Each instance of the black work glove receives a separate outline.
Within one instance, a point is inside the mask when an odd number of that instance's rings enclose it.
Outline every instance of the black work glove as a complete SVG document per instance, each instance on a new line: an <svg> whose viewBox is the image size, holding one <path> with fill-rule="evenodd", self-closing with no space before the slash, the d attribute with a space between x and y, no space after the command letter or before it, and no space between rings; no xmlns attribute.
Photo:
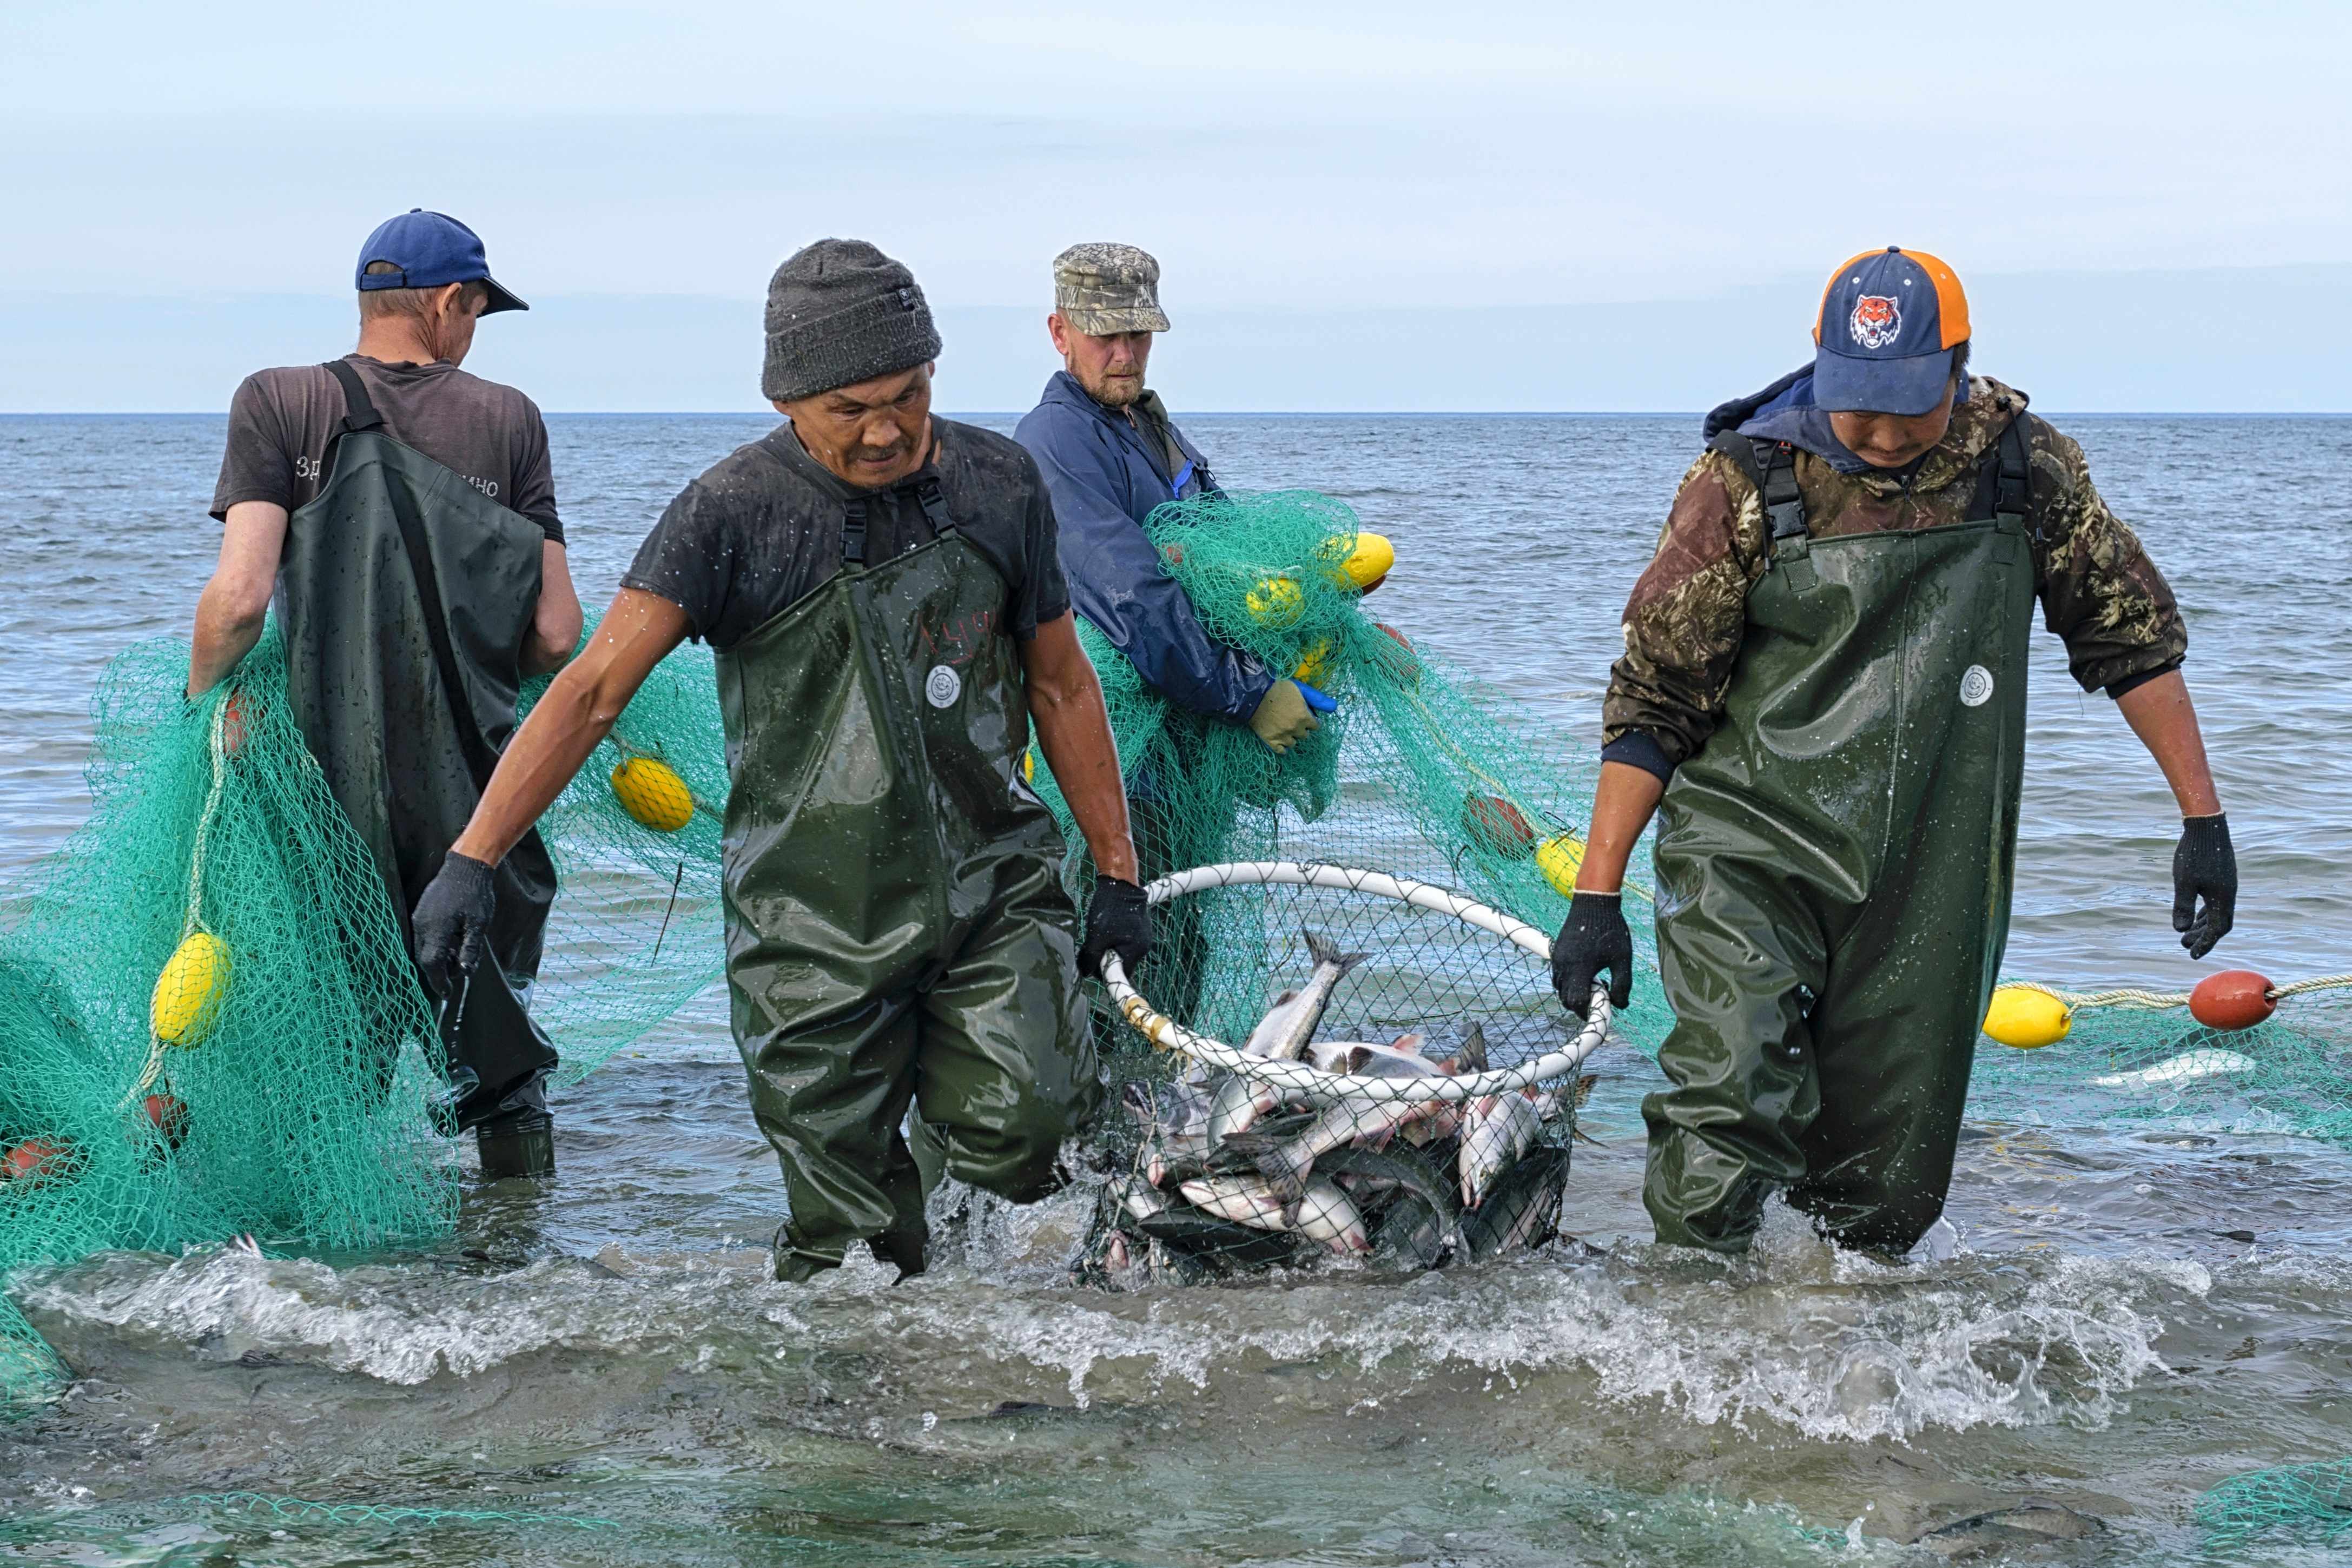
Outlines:
<svg viewBox="0 0 2352 1568"><path fill-rule="evenodd" d="M1591 991L1601 972L1610 973L1609 998L1613 1008L1624 1009L1631 1001L1633 955L1631 933L1622 913L1622 894L1579 892L1572 894L1570 912L1552 945L1552 977L1556 993L1565 1009L1581 1019L1589 1017Z"/></svg>
<svg viewBox="0 0 2352 1568"><path fill-rule="evenodd" d="M1143 889L1136 883L1100 874L1096 877L1087 915L1085 938L1078 956L1081 975L1099 977L1102 958L1107 953L1117 952L1131 984L1137 968L1152 945L1152 922Z"/></svg>
<svg viewBox="0 0 2352 1568"><path fill-rule="evenodd" d="M452 994L459 977L472 974L486 951L488 930L495 910L494 866L452 852L420 897L412 915L418 966L445 997Z"/></svg>
<svg viewBox="0 0 2352 1568"><path fill-rule="evenodd" d="M2201 958L2232 928L2238 874L2224 813L2186 818L2173 860L2174 900L2172 925L2191 957Z"/></svg>

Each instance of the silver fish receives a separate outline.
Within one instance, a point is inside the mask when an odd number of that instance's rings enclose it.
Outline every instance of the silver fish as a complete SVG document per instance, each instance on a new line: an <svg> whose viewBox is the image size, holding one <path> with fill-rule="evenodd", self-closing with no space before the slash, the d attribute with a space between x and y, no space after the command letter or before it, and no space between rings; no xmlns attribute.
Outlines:
<svg viewBox="0 0 2352 1568"><path fill-rule="evenodd" d="M1381 1102L1344 1101L1328 1107L1302 1135L1270 1148L1252 1150L1257 1166L1287 1201L1297 1201L1316 1159L1336 1148L1360 1142L1378 1146L1401 1126L1442 1109L1442 1101L1399 1098ZM1358 1074L1415 1078L1483 1069L1486 1061L1482 1030L1475 1027L1457 1056L1433 1064L1417 1055L1423 1037L1416 1033L1404 1036L1385 1052L1365 1046L1349 1053L1348 1071Z"/></svg>
<svg viewBox="0 0 2352 1568"><path fill-rule="evenodd" d="M1473 1259L1483 1259L1542 1245L1558 1235L1559 1217L1570 1164L1569 1153L1560 1147L1533 1150L1496 1181L1480 1208L1463 1217L1459 1229L1460 1242Z"/></svg>
<svg viewBox="0 0 2352 1568"><path fill-rule="evenodd" d="M1536 1102L1524 1092L1482 1098L1465 1112L1457 1162L1465 1207L1476 1208L1496 1180L1532 1146L1542 1122Z"/></svg>
<svg viewBox="0 0 2352 1568"><path fill-rule="evenodd" d="M1255 1228L1278 1232L1295 1231L1340 1254L1369 1252L1370 1244L1360 1210L1339 1188L1327 1178L1311 1178L1294 1211L1264 1178L1242 1176L1211 1176L1181 1184L1181 1195L1204 1212Z"/></svg>
<svg viewBox="0 0 2352 1568"><path fill-rule="evenodd" d="M2257 1066L2253 1060L2236 1051L2209 1047L2189 1051L2149 1067L2132 1071L2101 1076L2091 1080L2095 1085L2105 1088L2140 1090L2247 1071Z"/></svg>
<svg viewBox="0 0 2352 1568"><path fill-rule="evenodd" d="M1242 1048L1244 1053L1264 1058L1268 1056L1276 1040L1282 1037L1292 1015L1296 1010L1301 993L1295 988L1280 992Z"/></svg>
<svg viewBox="0 0 2352 1568"><path fill-rule="evenodd" d="M1219 1085L1212 1103L1205 1128L1209 1148L1219 1148L1228 1137L1245 1132L1262 1116L1271 1113L1279 1105L1279 1094L1272 1085L1235 1074L1229 1074Z"/></svg>
<svg viewBox="0 0 2352 1568"><path fill-rule="evenodd" d="M1265 1054L1271 1060L1297 1060L1313 1039L1339 980L1370 956L1367 953L1340 953L1329 940L1310 929L1302 933L1316 967L1275 1038L1268 1041Z"/></svg>

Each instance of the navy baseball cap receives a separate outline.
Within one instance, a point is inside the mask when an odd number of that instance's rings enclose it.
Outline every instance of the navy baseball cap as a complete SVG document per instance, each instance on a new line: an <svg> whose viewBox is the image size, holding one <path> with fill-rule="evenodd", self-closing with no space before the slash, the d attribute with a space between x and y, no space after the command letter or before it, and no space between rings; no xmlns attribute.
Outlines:
<svg viewBox="0 0 2352 1568"><path fill-rule="evenodd" d="M359 290L435 287L455 283L480 281L488 291L489 301L481 314L529 309L527 304L492 278L488 269L484 246L476 233L457 219L419 208L379 225L363 244L357 265L355 285ZM371 274L368 267L378 262L390 264L398 270Z"/></svg>
<svg viewBox="0 0 2352 1568"><path fill-rule="evenodd" d="M1954 348L1969 338L1967 299L1957 277L1944 262L1925 253L1890 246L1853 256L1833 273L1825 289L1815 329L1814 401L1824 411L1870 412L1910 416L1927 413L1941 402L1951 376Z"/></svg>

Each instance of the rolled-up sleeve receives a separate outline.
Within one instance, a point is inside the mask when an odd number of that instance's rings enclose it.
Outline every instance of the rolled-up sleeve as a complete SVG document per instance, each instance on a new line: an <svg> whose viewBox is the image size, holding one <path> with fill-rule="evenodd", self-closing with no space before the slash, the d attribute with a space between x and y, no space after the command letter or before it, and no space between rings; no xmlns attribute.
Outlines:
<svg viewBox="0 0 2352 1568"><path fill-rule="evenodd" d="M1603 706L1603 758L1643 768L1664 778L1700 749L1719 722L1725 696L1744 638L1747 594L1761 559L1761 506L1752 486L1718 453L1703 455L1685 475L1652 561L1629 597L1622 622L1625 653L1614 664Z"/></svg>
<svg viewBox="0 0 2352 1568"><path fill-rule="evenodd" d="M1236 721L1248 720L1276 679L1257 659L1210 638L1181 588L1163 571L1158 552L1129 509L1127 465L1100 431L1075 411L1049 402L1032 411L1018 425L1015 438L1034 456L1049 492L1072 605L1128 658L1149 685L1181 706Z"/></svg>
<svg viewBox="0 0 2352 1568"><path fill-rule="evenodd" d="M2052 486L2038 521L2042 549L2040 592L2047 627L2066 643L2071 672L2084 690L2105 689L2112 697L2182 664L2188 649L2186 628L2172 590L2134 531L2111 511L2093 484L2078 444L2043 425L2046 437L2034 444L2035 484Z"/></svg>

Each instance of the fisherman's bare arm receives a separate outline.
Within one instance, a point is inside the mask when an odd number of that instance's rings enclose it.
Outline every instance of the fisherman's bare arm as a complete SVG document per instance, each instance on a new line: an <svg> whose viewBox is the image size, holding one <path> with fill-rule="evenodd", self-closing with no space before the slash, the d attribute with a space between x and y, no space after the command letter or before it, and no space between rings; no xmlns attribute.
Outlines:
<svg viewBox="0 0 2352 1568"><path fill-rule="evenodd" d="M1633 849L1651 821L1664 792L1664 781L1643 768L1607 760L1601 765L1586 847L1574 886L1580 892L1612 894L1622 891L1625 872Z"/></svg>
<svg viewBox="0 0 2352 1568"><path fill-rule="evenodd" d="M212 688L231 671L259 639L273 593L289 519L288 510L273 502L246 501L231 506L226 512L221 549L215 570L197 601L187 694L193 698Z"/></svg>
<svg viewBox="0 0 2352 1568"><path fill-rule="evenodd" d="M578 644L584 618L569 570L565 547L555 539L543 540L541 584L531 632L520 661L524 674L534 675L559 669L572 657Z"/></svg>
<svg viewBox="0 0 2352 1568"><path fill-rule="evenodd" d="M656 595L625 588L615 597L589 645L558 674L508 747L469 823L452 847L454 852L491 865L499 862L556 799L603 739L654 667L690 634L691 627L684 610Z"/></svg>
<svg viewBox="0 0 2352 1568"><path fill-rule="evenodd" d="M2184 818L2210 817L2221 811L2193 704L2183 674L2176 668L2132 688L2116 699L2116 706L2164 773Z"/></svg>
<svg viewBox="0 0 2352 1568"><path fill-rule="evenodd" d="M1118 755L1097 677L1076 635L1074 616L1068 612L1038 627L1035 637L1022 646L1028 702L1041 749L1084 834L1099 873L1132 883L1139 876Z"/></svg>

